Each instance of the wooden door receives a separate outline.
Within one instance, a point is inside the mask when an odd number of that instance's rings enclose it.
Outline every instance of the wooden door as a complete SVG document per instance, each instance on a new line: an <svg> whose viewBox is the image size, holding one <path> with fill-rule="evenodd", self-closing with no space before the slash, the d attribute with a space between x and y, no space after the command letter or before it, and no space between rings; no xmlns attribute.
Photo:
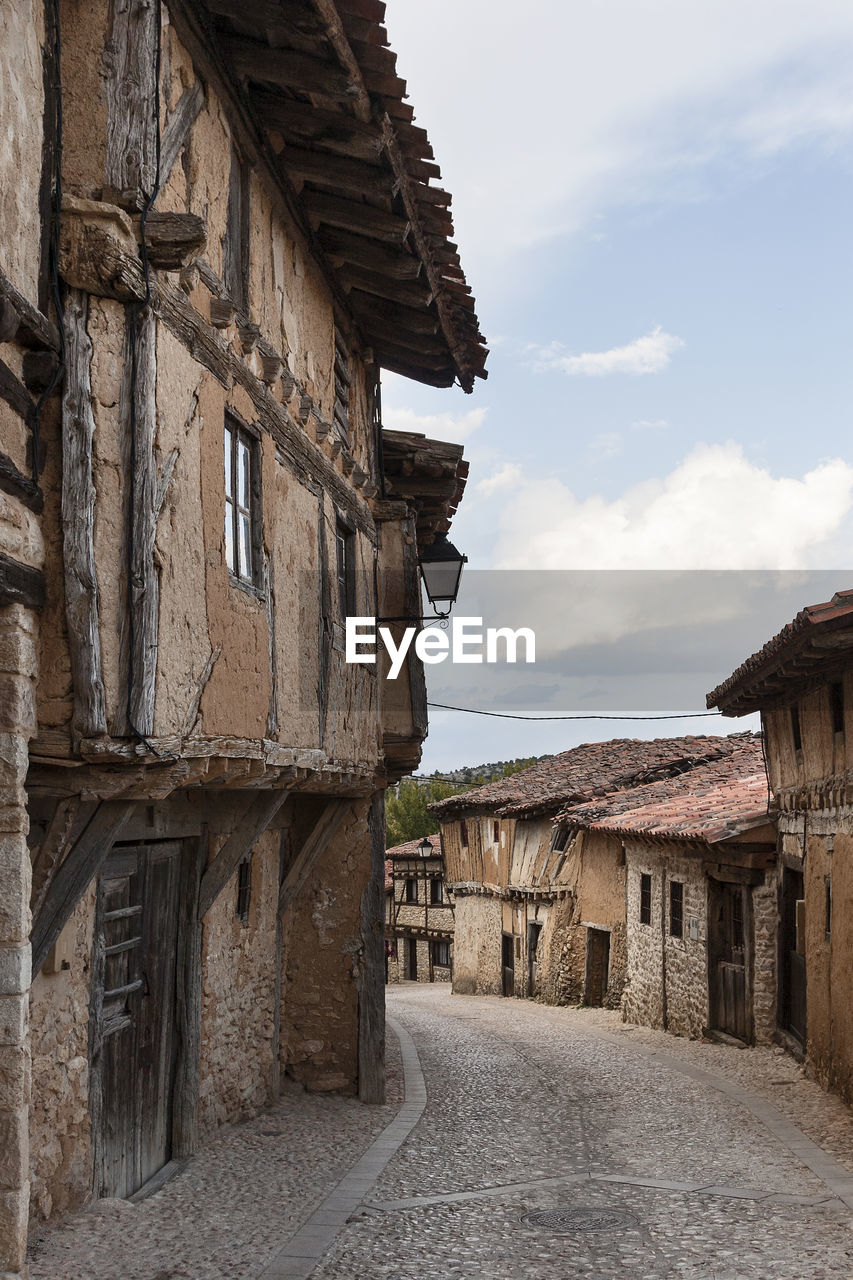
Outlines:
<svg viewBox="0 0 853 1280"><path fill-rule="evenodd" d="M179 842L164 842L151 845L115 848L99 876L96 948L95 1050L93 1066L97 1092L97 1195L123 1198L131 1195L170 1160L172 1095L175 1057L175 988L180 860L181 846Z"/></svg>
<svg viewBox="0 0 853 1280"><path fill-rule="evenodd" d="M417 944L417 939L413 937L406 940L407 952L407 976L410 981L418 981Z"/></svg>
<svg viewBox="0 0 853 1280"><path fill-rule="evenodd" d="M537 922L530 922L527 929L527 996L531 998L535 997L538 973L538 946L543 925Z"/></svg>
<svg viewBox="0 0 853 1280"><path fill-rule="evenodd" d="M804 900L804 878L802 873L786 866L783 871L781 904L780 951L781 955L780 976L780 1022L784 1030L790 1032L801 1044L805 1044L806 1028L806 964L803 939L797 925L798 904Z"/></svg>
<svg viewBox="0 0 853 1280"><path fill-rule="evenodd" d="M610 932L604 930L589 928L587 934L586 968L584 990L584 1003L590 1006L601 1007L607 990L609 979Z"/></svg>
<svg viewBox="0 0 853 1280"><path fill-rule="evenodd" d="M750 970L752 947L751 892L747 885L710 880L709 925L709 998L711 1026L746 1042L752 1039L751 976Z"/></svg>
<svg viewBox="0 0 853 1280"><path fill-rule="evenodd" d="M512 934L502 934L502 993L504 997L511 997L515 994L514 971L514 940Z"/></svg>

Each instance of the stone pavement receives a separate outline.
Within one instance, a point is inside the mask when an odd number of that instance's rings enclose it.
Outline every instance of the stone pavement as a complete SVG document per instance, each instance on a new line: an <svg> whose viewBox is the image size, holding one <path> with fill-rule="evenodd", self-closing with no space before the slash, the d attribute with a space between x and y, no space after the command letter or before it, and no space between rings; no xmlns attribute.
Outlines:
<svg viewBox="0 0 853 1280"><path fill-rule="evenodd" d="M389 1013L402 1032L408 1105L373 1109L345 1100L289 1093L278 1108L223 1135L159 1192L137 1206L107 1201L46 1234L34 1251L32 1280L226 1280L299 1280L517 1280L571 1280L585 1276L698 1280L821 1280L853 1276L853 1116L843 1105L804 1079L798 1065L780 1051L701 1044L622 1024L616 1015L597 1010L556 1009L523 1001L451 996L446 988L407 983L388 992ZM399 1100L400 1056L393 1054L392 1089Z"/></svg>

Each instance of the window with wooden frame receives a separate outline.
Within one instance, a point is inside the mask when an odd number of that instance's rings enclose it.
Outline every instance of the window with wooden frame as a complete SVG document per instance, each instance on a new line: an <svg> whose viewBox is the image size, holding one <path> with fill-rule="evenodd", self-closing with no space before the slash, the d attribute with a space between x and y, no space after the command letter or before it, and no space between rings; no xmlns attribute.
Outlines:
<svg viewBox="0 0 853 1280"><path fill-rule="evenodd" d="M413 877L408 877L405 881L405 903L418 903L418 885L417 878Z"/></svg>
<svg viewBox="0 0 853 1280"><path fill-rule="evenodd" d="M227 567L233 579L251 586L257 586L260 579L261 553L261 540L260 447L258 439L232 416L227 415L224 430L225 505L225 550Z"/></svg>
<svg viewBox="0 0 853 1280"><path fill-rule="evenodd" d="M494 821L493 828L493 843L499 844L500 840L500 821Z"/></svg>
<svg viewBox="0 0 853 1280"><path fill-rule="evenodd" d="M336 523L336 569L338 596L339 617L342 625L346 618L356 613L356 572L355 565L356 543L354 530L339 516Z"/></svg>
<svg viewBox="0 0 853 1280"><path fill-rule="evenodd" d="M831 876L825 877L825 940L830 942L831 936L832 914L832 889Z"/></svg>
<svg viewBox="0 0 853 1280"><path fill-rule="evenodd" d="M443 940L437 939L431 941L432 962L435 967L450 968L450 944L448 940Z"/></svg>
<svg viewBox="0 0 853 1280"><path fill-rule="evenodd" d="M640 892L639 915L640 923L646 925L651 925L652 899L652 890L651 875L646 873L641 873L640 880Z"/></svg>
<svg viewBox="0 0 853 1280"><path fill-rule="evenodd" d="M568 843L569 831L568 826L560 824L556 830L553 840L552 849L558 852L564 852Z"/></svg>
<svg viewBox="0 0 853 1280"><path fill-rule="evenodd" d="M445 899L444 894L444 885L442 879L438 877L433 877L430 882L430 903L433 905L439 905L443 904Z"/></svg>
<svg viewBox="0 0 853 1280"><path fill-rule="evenodd" d="M251 890L252 862L251 856L240 862L238 869L237 894L235 915L237 919L243 922L248 921L251 901Z"/></svg>
<svg viewBox="0 0 853 1280"><path fill-rule="evenodd" d="M683 938L684 932L684 882L670 881L670 924L669 931L671 936L677 938Z"/></svg>
<svg viewBox="0 0 853 1280"><path fill-rule="evenodd" d="M793 704L790 709L791 730L793 746L795 752L800 752L802 749L802 740L800 719L799 708L798 704Z"/></svg>
<svg viewBox="0 0 853 1280"><path fill-rule="evenodd" d="M465 820L460 821L460 840L462 847L468 847L469 842L467 824Z"/></svg>
<svg viewBox="0 0 853 1280"><path fill-rule="evenodd" d="M844 688L842 682L835 682L830 685L829 691L830 697L830 708L832 724L833 734L844 734L845 728L844 705Z"/></svg>

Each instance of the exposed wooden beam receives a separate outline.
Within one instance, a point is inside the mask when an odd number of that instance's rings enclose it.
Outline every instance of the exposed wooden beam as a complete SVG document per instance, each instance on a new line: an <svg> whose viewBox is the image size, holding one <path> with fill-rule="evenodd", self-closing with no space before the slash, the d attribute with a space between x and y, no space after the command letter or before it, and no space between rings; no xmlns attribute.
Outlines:
<svg viewBox="0 0 853 1280"><path fill-rule="evenodd" d="M317 862L332 840L352 807L351 799L333 799L328 802L292 863L281 885L278 904L279 916L294 903L303 889Z"/></svg>
<svg viewBox="0 0 853 1280"><path fill-rule="evenodd" d="M345 195L390 197L393 184L393 177L389 169L381 167L380 163L365 163L325 152L306 149L287 144L281 154L281 160L288 171L301 179L324 184L335 188Z"/></svg>
<svg viewBox="0 0 853 1280"><path fill-rule="evenodd" d="M410 254L393 250L366 237L334 228L321 227L317 235L328 257L398 280L415 280L421 275L422 265L419 259Z"/></svg>
<svg viewBox="0 0 853 1280"><path fill-rule="evenodd" d="M248 854L290 796L290 792L286 790L274 790L257 793L249 802L242 816L213 861L209 864L202 877L199 898L199 915L203 918L231 877L239 864Z"/></svg>
<svg viewBox="0 0 853 1280"><path fill-rule="evenodd" d="M150 263L154 266L169 271L179 270L197 257L206 248L207 232L205 219L196 214L152 211L146 219L146 246Z"/></svg>
<svg viewBox="0 0 853 1280"><path fill-rule="evenodd" d="M41 571L16 561L5 553L0 552L0 605L22 604L30 608L39 609L43 606L45 595L45 579Z"/></svg>
<svg viewBox="0 0 853 1280"><path fill-rule="evenodd" d="M107 109L104 200L138 210L155 187L157 163L156 146L156 124L151 107L154 98L160 16L156 4L124 3L110 5L111 24L103 55L104 74L103 78Z"/></svg>
<svg viewBox="0 0 853 1280"><path fill-rule="evenodd" d="M131 477L131 500L132 558L130 580L131 631L133 641L129 674L130 682L129 713L133 730L147 736L154 732L159 620L159 570L155 561L155 543L157 523L157 474L155 446L157 432L156 391L157 382L156 339L157 320L153 310L149 307L138 320L135 340L136 360L135 387L127 376L121 390L124 400L122 416L128 430L130 421L130 394L135 395L133 452L134 465Z"/></svg>
<svg viewBox="0 0 853 1280"><path fill-rule="evenodd" d="M404 348L412 352L441 357L442 367L447 364L448 357L446 340L441 336L435 336L413 331L408 331L403 327L383 320L377 316L366 313L363 322L363 328L366 339L377 348L389 343L397 348Z"/></svg>
<svg viewBox="0 0 853 1280"><path fill-rule="evenodd" d="M188 138L190 130L202 108L205 96L202 81L197 81L192 85L185 89L173 111L168 115L162 137L160 155L160 179L161 187L165 185L176 161Z"/></svg>
<svg viewBox="0 0 853 1280"><path fill-rule="evenodd" d="M440 326L435 313L429 310L418 310L353 289L349 295L352 307L360 324L366 325L375 317L389 325L403 329L411 333L430 335L438 333Z"/></svg>
<svg viewBox="0 0 853 1280"><path fill-rule="evenodd" d="M32 969L34 977L40 971L49 953L72 914L81 897L109 854L112 847L135 808L135 802L120 799L102 802L56 872L32 930Z"/></svg>
<svg viewBox="0 0 853 1280"><path fill-rule="evenodd" d="M37 513L41 512L43 508L43 494L41 489L33 480L19 472L11 458L4 453L0 452L0 490L15 497L31 510Z"/></svg>
<svg viewBox="0 0 853 1280"><path fill-rule="evenodd" d="M324 59L286 49L275 49L266 43L241 37L223 35L220 42L239 73L252 81L266 83L310 93L318 93L335 100L348 101L353 95L348 77Z"/></svg>
<svg viewBox="0 0 853 1280"><path fill-rule="evenodd" d="M379 789L372 798L368 818L370 841L370 877L361 901L361 927L363 958L359 979L358 1027L359 1031L359 1097L362 1102L379 1105L385 1102L385 965L384 942L385 826L385 792Z"/></svg>
<svg viewBox="0 0 853 1280"><path fill-rule="evenodd" d="M410 229L410 223L396 215L358 201L327 195L309 190L303 190L302 199L312 221L318 225L322 223L345 230L365 235L370 238L399 245L404 244Z"/></svg>
<svg viewBox="0 0 853 1280"><path fill-rule="evenodd" d="M16 314L18 323L15 329L5 340L15 339L20 345L35 348L43 347L58 351L60 343L58 330L55 325L24 297L1 268L0 271L0 302L6 303ZM381 148L381 138L378 143Z"/></svg>
<svg viewBox="0 0 853 1280"><path fill-rule="evenodd" d="M344 156L379 162L383 146L381 132L375 122L365 123L342 111L333 111L286 99L279 94L255 87L251 94L253 104L260 118L267 127L280 133L287 140L293 138L314 143Z"/></svg>
<svg viewBox="0 0 853 1280"><path fill-rule="evenodd" d="M345 289L356 289L366 294L374 295L411 309L427 311L432 301L432 295L425 283L419 284L394 281L380 274L353 266L346 266L341 271L341 281Z"/></svg>
<svg viewBox="0 0 853 1280"><path fill-rule="evenodd" d="M0 396L24 422L31 431L36 423L35 403L27 389L14 372L4 361L0 360Z"/></svg>

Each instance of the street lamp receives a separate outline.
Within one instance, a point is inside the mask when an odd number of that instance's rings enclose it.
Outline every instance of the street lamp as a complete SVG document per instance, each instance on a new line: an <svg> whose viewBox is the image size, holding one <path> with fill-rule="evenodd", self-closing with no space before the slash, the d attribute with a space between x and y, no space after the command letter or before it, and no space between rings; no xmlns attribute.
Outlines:
<svg viewBox="0 0 853 1280"><path fill-rule="evenodd" d="M433 847L432 842L429 837L424 837L418 844L417 848L421 857L426 858L432 855L433 851Z"/></svg>
<svg viewBox="0 0 853 1280"><path fill-rule="evenodd" d="M428 599L439 618L447 618L457 599L463 565L467 562L467 557L459 552L449 539L446 532L440 532L435 535L433 543L423 552L419 559L422 578Z"/></svg>

